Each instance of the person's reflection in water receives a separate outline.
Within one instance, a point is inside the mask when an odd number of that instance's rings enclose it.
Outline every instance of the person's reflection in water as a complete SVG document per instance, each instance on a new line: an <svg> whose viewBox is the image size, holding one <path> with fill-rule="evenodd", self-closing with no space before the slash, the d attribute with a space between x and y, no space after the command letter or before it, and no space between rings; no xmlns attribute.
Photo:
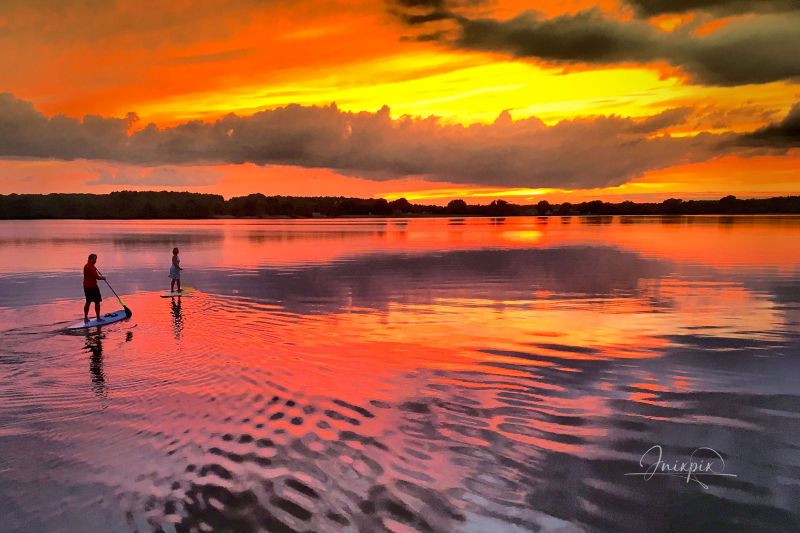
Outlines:
<svg viewBox="0 0 800 533"><path fill-rule="evenodd" d="M102 342L105 336L98 328L98 331L92 332L86 334L85 350L91 353L89 369L92 377L92 387L94 392L97 396L105 398L107 395L108 388L105 381L105 377L103 367L103 347Z"/></svg>
<svg viewBox="0 0 800 533"><path fill-rule="evenodd" d="M182 330L184 324L181 309L181 298L172 298L171 307L172 320L173 324L173 329L176 340L180 340Z"/></svg>

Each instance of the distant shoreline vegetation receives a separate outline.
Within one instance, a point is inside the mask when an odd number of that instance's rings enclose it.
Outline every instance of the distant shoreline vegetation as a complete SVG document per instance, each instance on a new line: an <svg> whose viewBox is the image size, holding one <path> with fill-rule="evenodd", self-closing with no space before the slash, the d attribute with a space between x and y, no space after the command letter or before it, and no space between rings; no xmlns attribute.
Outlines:
<svg viewBox="0 0 800 533"><path fill-rule="evenodd" d="M302 218L422 216L537 216L642 215L749 214L800 214L800 195L759 199L739 199L733 196L727 196L718 200L682 200L673 198L657 203L637 203L630 201L611 203L598 200L579 203L550 203L544 200L535 204L521 205L499 200L483 205L471 205L462 200L454 200L445 206L412 204L404 198L395 200L328 197L266 196L262 194L251 194L226 200L220 195L183 192L155 191L121 191L108 194L72 194L68 193L0 195L0 219L186 219L239 218Z"/></svg>

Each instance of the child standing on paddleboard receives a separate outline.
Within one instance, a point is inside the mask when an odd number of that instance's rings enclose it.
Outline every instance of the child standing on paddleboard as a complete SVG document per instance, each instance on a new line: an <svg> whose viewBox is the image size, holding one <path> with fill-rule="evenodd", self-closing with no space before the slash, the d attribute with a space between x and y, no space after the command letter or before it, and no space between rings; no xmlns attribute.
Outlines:
<svg viewBox="0 0 800 533"><path fill-rule="evenodd" d="M102 322L100 311L100 303L102 299L97 282L99 280L105 280L105 278L99 274L95 266L97 259L97 255L93 253L88 256L88 261L83 270L84 279L83 280L83 286L86 300L84 308L84 321L89 323L88 314L92 301L94 304L96 316L98 322Z"/></svg>
<svg viewBox="0 0 800 533"><path fill-rule="evenodd" d="M182 292L181 286L180 275L180 271L184 269L180 268L179 250L176 246L173 250L172 263L169 274L169 278L171 278L170 292L175 292L175 285L177 281L177 292Z"/></svg>

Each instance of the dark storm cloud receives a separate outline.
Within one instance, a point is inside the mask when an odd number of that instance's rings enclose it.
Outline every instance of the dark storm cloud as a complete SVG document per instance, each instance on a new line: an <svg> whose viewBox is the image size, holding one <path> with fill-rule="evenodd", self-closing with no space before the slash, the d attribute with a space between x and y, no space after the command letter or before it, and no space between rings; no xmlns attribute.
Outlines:
<svg viewBox="0 0 800 533"><path fill-rule="evenodd" d="M550 60L572 62L606 63L629 60L648 61L654 59L653 49L656 44L656 35L649 24L638 22L628 23L602 17L599 10L591 10L572 15L566 15L550 19L542 19L537 13L527 12L507 21L488 18L478 19L456 18L462 33L455 46L466 48L508 53L517 57L535 57Z"/></svg>
<svg viewBox="0 0 800 533"><path fill-rule="evenodd" d="M621 21L604 17L597 9L544 20L534 13L526 13L507 21L459 18L460 35L452 45L461 48L505 53L518 57L537 58L556 63L579 63L598 64L667 62L684 70L698 83L727 86L800 78L800 55L788 51L800 49L800 15L754 17L732 22L708 36L699 36L682 31L666 33L641 20Z"/></svg>
<svg viewBox="0 0 800 533"><path fill-rule="evenodd" d="M661 129L684 122L686 109L669 110L649 118L596 117L578 118L548 126L535 117L514 121L508 113L502 113L494 123L466 125L446 124L433 117L392 119L388 107L374 113L341 111L334 105L323 107L288 106L243 117L231 114L212 123L190 122L162 129L150 125L128 136L128 126L135 116L123 119L88 116L82 121L61 116L45 117L30 104L8 94L0 95L0 157L104 160L135 165L196 165L235 163L276 164L332 169L346 174L378 180L409 176L460 183L496 186L592 188L624 183L650 170L711 159L730 149L736 136L703 134L678 138L657 134ZM141 176L137 179L184 180L182 176ZM131 179L124 176L100 176L103 183ZM208 175L193 179L213 180Z"/></svg>
<svg viewBox="0 0 800 533"><path fill-rule="evenodd" d="M744 145L753 146L770 147L780 149L786 149L796 147L800 147L800 104L796 104L782 121L776 124L772 124L747 135L742 136L740 143Z"/></svg>
<svg viewBox="0 0 800 533"><path fill-rule="evenodd" d="M793 11L800 10L800 1L796 0L625 0L627 4L631 5L639 15L646 17L670 13L682 13L696 11L709 11L719 14L734 14Z"/></svg>
<svg viewBox="0 0 800 533"><path fill-rule="evenodd" d="M733 21L708 35L700 36L685 28L670 32L664 32L642 19L622 20L605 17L598 8L577 13L546 19L536 12L526 12L508 20L474 17L454 13L450 16L455 31L423 34L427 41L436 36L440 42L453 48L501 53L520 58L538 59L553 64L584 64L603 65L665 62L678 67L690 75L695 82L709 85L730 86L788 80L800 78L800 55L793 52L800 49L800 12L749 17Z"/></svg>

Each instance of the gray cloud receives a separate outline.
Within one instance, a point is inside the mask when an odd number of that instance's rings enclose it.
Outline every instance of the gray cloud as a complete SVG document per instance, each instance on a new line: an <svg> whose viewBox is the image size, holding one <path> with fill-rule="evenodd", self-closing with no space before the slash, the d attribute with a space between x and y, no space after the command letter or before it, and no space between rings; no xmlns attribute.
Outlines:
<svg viewBox="0 0 800 533"><path fill-rule="evenodd" d="M130 118L107 118L91 115L84 117L83 121L61 115L57 115L49 119L35 109L31 103L17 99L11 94L0 94L0 156L8 156L42 158L51 158L69 160L78 158L91 159L101 159L119 150L120 145L126 141Z"/></svg>
<svg viewBox="0 0 800 533"><path fill-rule="evenodd" d="M796 104L782 121L778 123L772 124L749 134L742 136L739 141L741 145L750 146L755 146L773 148L784 150L789 148L800 147L800 104Z"/></svg>
<svg viewBox="0 0 800 533"><path fill-rule="evenodd" d="M207 186L217 184L221 178L221 173L210 169L189 167L155 167L157 168L133 169L124 168L115 170L99 169L95 179L87 181L86 185L99 185L103 184L112 185L159 186Z"/></svg>
<svg viewBox="0 0 800 533"><path fill-rule="evenodd" d="M669 127L680 124L684 124L692 114L693 110L688 107L682 107L669 109L658 114L647 118L639 122L632 130L632 131L644 134L650 134Z"/></svg>
<svg viewBox="0 0 800 533"><path fill-rule="evenodd" d="M777 15L761 15L733 21L709 35L699 36L685 29L663 32L642 19L620 20L605 17L600 10L594 9L574 14L545 19L535 12L525 12L512 19L473 18L451 12L451 20L455 27L455 32L422 33L421 39L436 40L454 48L504 53L519 58L535 58L554 64L610 64L667 62L687 72L696 82L709 85L729 86L796 79L800 76L800 54L791 52L800 49L800 12Z"/></svg>
<svg viewBox="0 0 800 533"><path fill-rule="evenodd" d="M390 11L407 24L414 25L442 20L446 20L452 18L452 13L448 10L440 6L441 2L434 2L432 3L426 3L425 9L420 12L416 10L416 6L413 6L414 9L408 9L408 6L403 6L403 8Z"/></svg>
<svg viewBox="0 0 800 533"><path fill-rule="evenodd" d="M414 25L450 19L458 12L469 11L487 4L489 0L387 0L389 12L407 24Z"/></svg>
<svg viewBox="0 0 800 533"><path fill-rule="evenodd" d="M471 19L460 17L456 19L461 28L461 34L455 46L466 48L509 53L517 57L536 57L554 61L600 63L609 63L629 60L648 61L655 59L653 51L658 36L649 24L641 22L623 22L603 17L600 11L595 9L572 15L566 15L550 19L542 19L536 12L527 12L507 21L487 18Z"/></svg>
<svg viewBox="0 0 800 533"><path fill-rule="evenodd" d="M434 117L392 119L387 106L374 113L341 112L335 105L323 107L288 106L243 117L231 114L212 123L188 122L161 130L152 124L128 136L127 129L130 120L90 116L81 121L61 116L47 118L27 103L7 94L0 96L0 157L104 160L134 165L195 165L233 163L277 164L332 169L347 174L378 180L409 176L460 183L505 186L586 188L621 184L654 169L713 158L729 149L735 136L706 134L677 138L657 134L661 129L684 122L688 112L684 109L669 110L649 118L594 117L573 119L548 126L536 118L513 121L508 113L502 113L493 124L446 125ZM128 177L100 177L103 183Z"/></svg>
<svg viewBox="0 0 800 533"><path fill-rule="evenodd" d="M796 0L625 0L627 4L631 5L639 15L646 17L669 13L682 13L696 11L709 11L718 14L727 14L756 13L794 11L800 10L800 2Z"/></svg>

